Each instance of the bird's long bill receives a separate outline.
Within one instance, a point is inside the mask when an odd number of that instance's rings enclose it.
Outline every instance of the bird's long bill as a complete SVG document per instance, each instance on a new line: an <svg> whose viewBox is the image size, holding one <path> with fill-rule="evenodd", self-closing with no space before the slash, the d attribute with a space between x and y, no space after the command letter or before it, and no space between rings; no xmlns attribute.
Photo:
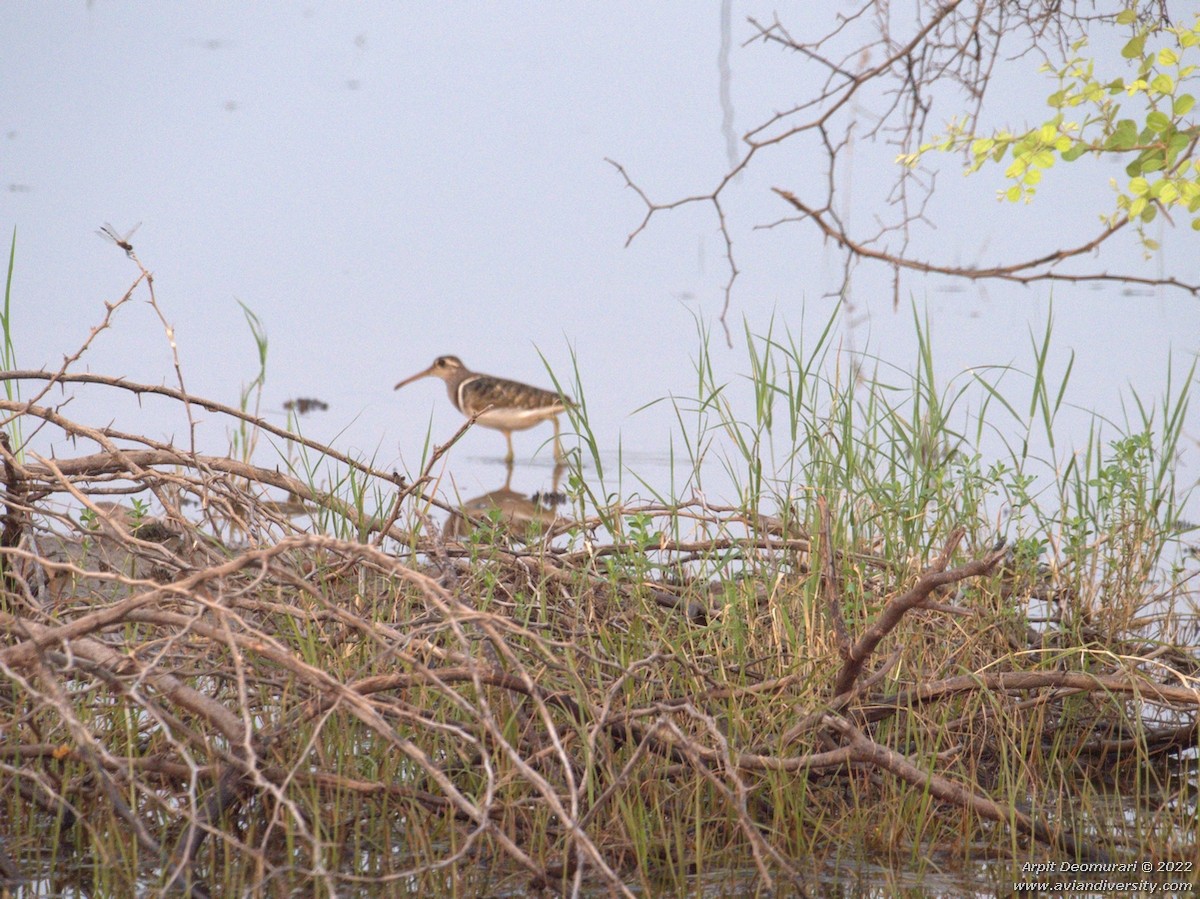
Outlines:
<svg viewBox="0 0 1200 899"><path fill-rule="evenodd" d="M432 366L403 380L395 385L394 390L398 390L403 387L419 379L432 375L434 371Z"/></svg>

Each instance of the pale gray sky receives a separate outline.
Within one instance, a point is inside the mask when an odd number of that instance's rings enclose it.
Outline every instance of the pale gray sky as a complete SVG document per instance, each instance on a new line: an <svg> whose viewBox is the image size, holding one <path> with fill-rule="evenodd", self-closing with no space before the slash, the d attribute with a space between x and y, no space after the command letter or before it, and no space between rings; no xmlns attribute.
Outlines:
<svg viewBox="0 0 1200 899"><path fill-rule="evenodd" d="M122 230L142 222L132 242L156 278L157 299L175 328L189 390L230 404L255 372L254 348L236 299L259 314L271 338L266 408L300 395L320 397L333 408L305 426L313 436L359 450L386 467L414 467L432 413L435 439L445 439L461 422L435 381L392 392L392 384L446 352L476 369L546 385L537 349L564 375L576 351L597 432L608 448L663 458L673 421L664 406L629 416L657 396L694 391L695 314L712 327L723 300L723 246L710 212L698 206L657 218L628 250L622 245L644 210L604 157L618 159L656 200L709 191L727 165L718 76L719 4L618 2L600 4L232 3L97 2L4 4L0 17L7 39L0 63L0 226L18 229L14 301L18 362L56 368L136 274L121 252L94 234L106 220ZM787 214L768 187L802 188L813 173L799 146L768 155L729 194L741 270L733 300L734 349L713 340L714 363L728 380L748 371L740 319L763 329L772 315L795 330L828 317L839 260L809 226L752 230ZM1053 292L1059 365L1076 349L1075 402L1120 417L1120 389L1130 381L1150 397L1160 389L1170 348L1184 365L1197 352L1200 304L1169 292L1138 297L1060 286ZM922 252L950 262L1014 259L1043 237L1094 226L1094 201L1107 195L1104 179L1048 186L1033 209L1004 208L992 200L1000 177L964 179L944 173L935 230L918 237ZM966 366L1030 362L1028 332L1042 330L1050 288L945 291L945 282L913 281L907 289L934 323L935 350L948 377ZM808 4L734 2L730 92L738 134L808 94L794 55L747 41L749 14L805 27ZM153 312L141 304L121 310L78 367L156 383L174 380L167 344ZM856 303L866 318L848 338L854 344L906 364L912 357L911 310L892 311L887 275L863 269L855 280ZM850 218L866 229L895 150L855 147ZM183 433L182 417L153 407L94 412L83 394L68 414L118 417L120 426L158 436ZM1029 62L1009 73L999 115L1041 114L1047 89ZM1151 274L1162 268L1196 279L1195 235L1172 235L1163 258L1142 264L1132 241L1115 261ZM456 476L493 488L495 466L470 474L469 458L502 454L502 437L484 430L467 436ZM530 456L547 429L516 436L518 456ZM513 486L537 490L541 470Z"/></svg>

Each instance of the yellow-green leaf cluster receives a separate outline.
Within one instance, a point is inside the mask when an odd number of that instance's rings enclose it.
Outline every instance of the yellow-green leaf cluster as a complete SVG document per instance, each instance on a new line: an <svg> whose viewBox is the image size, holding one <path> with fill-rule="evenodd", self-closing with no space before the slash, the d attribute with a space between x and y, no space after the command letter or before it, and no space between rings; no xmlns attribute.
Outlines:
<svg viewBox="0 0 1200 899"><path fill-rule="evenodd" d="M1003 174L1009 185L996 193L1003 202L1031 202L1044 175L1059 159L1071 163L1085 155L1126 158L1126 181L1111 180L1116 192L1115 209L1103 219L1112 226L1126 219L1141 227L1169 209L1186 210L1194 229L1200 230L1200 129L1192 115L1197 98L1188 89L1200 73L1200 14L1192 25L1144 24L1136 5L1114 16L1116 26L1130 28L1130 36L1120 51L1126 76L1104 79L1096 74L1096 61L1081 55L1087 43L1084 38L1071 45L1072 56L1057 69L1050 67L1058 86L1046 99L1053 112L1044 122L1023 132L998 131L982 135L956 121L950 123L945 136L921 145L916 152L902 155L897 161L912 168L929 152L966 152L966 174L1009 160ZM1142 232L1142 240L1148 250L1155 246Z"/></svg>

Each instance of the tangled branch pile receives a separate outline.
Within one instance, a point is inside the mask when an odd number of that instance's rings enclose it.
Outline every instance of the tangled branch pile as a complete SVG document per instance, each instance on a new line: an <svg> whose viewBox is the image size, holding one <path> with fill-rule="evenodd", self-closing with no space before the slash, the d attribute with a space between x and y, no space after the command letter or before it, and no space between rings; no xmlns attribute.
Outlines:
<svg viewBox="0 0 1200 899"><path fill-rule="evenodd" d="M1111 473L1120 501L1099 503L1070 566L1050 568L995 542L984 517L961 498L979 490L939 473L940 500L918 491L926 517L819 479L858 465L813 462L814 484L770 516L754 501L720 509L700 500L585 508L587 472L574 467L576 519L532 514L542 533L514 534L513 520L475 503L454 510L432 493L430 474L449 444L412 483L236 409L189 395L177 360L178 389L71 371L87 343L56 372L0 371L0 381L39 385L33 398L0 400L9 433L87 451L54 459L2 436L3 527L0 531L0 769L7 780L0 830L2 888L32 894L377 895L380 889L471 895L551 890L574 894L688 893L706 879L709 893L790 890L870 857L918 877L988 857L999 880L1028 860L1154 863L1170 876L1197 853L1194 765L1200 693L1193 600L1182 568L1165 588L1150 581L1156 539L1132 475L1142 443ZM166 398L192 423L189 448L71 419L42 399L64 386ZM198 453L193 408L233 420L243 431L240 456ZM326 460L328 485L300 462L283 472L252 463L258 433ZM89 338L145 283L156 314L151 274L142 273ZM432 523L435 508L451 513L452 528ZM934 468L951 458L922 443Z"/></svg>
<svg viewBox="0 0 1200 899"><path fill-rule="evenodd" d="M366 894L384 884L470 892L520 888L681 891L696 874L738 870L745 883L798 888L843 848L908 858L931 844L955 846L949 857L1182 858L1195 853L1194 803L1165 760L1196 744L1199 694L1194 650L1103 634L1094 622L1033 630L1018 609L1036 588L1018 580L1003 549L966 551L958 528L928 563L887 561L841 543L823 501L795 516L812 527L698 505L637 510L647 518L690 518L696 538L686 543L548 539L524 545L501 541L495 528L451 542L425 517L424 486L344 461L392 492L387 515L372 517L290 475L86 425L37 404L5 402L8 413L95 444L95 453L54 460L4 447L1 763L7 782L0 862L7 882L112 894L179 888L192 895ZM1153 814L1129 819L1103 807L1099 798L1140 782ZM315 510L335 513L343 537L317 532ZM161 516L113 500L124 495L153 496ZM92 376L77 377L132 389L160 390ZM597 535L597 521L580 521L573 533Z"/></svg>

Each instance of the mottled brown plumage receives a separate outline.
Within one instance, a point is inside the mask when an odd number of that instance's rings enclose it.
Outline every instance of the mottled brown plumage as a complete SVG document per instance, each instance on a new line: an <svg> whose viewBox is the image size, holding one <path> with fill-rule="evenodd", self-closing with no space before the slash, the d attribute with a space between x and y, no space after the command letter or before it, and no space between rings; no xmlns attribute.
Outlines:
<svg viewBox="0 0 1200 899"><path fill-rule="evenodd" d="M510 380L470 371L456 356L439 356L429 368L399 382L394 389L398 389L420 378L437 377L444 381L451 401L462 414L474 418L480 425L502 431L505 435L508 448L506 462L512 462L514 455L511 434L515 431L530 428L547 419L552 421L554 428L554 452L556 461L561 459L558 416L572 400L557 393Z"/></svg>

